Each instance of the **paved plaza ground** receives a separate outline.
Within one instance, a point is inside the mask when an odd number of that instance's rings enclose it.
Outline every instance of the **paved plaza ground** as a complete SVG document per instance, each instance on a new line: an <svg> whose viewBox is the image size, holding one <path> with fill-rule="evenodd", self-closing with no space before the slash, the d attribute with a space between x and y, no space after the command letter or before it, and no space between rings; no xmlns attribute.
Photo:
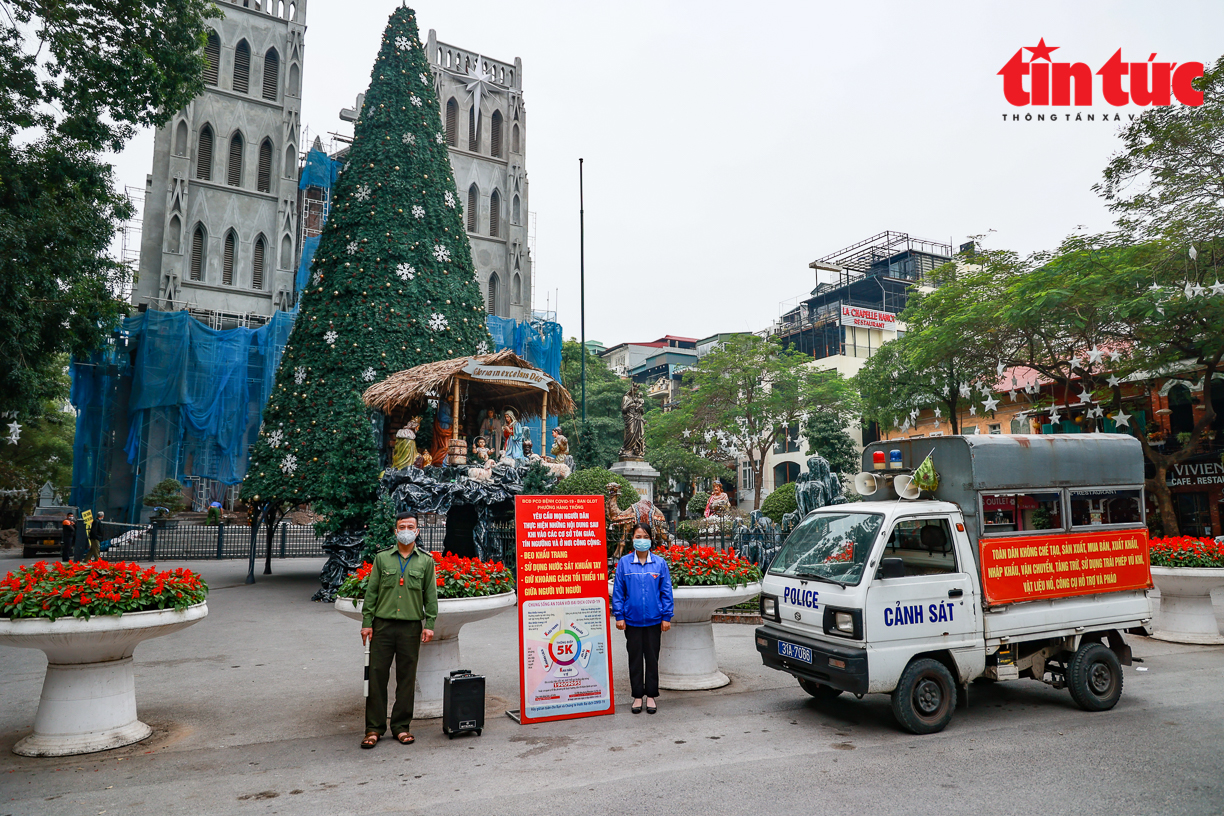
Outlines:
<svg viewBox="0 0 1224 816"><path fill-rule="evenodd" d="M413 747L386 741L370 752L357 748L363 728L362 652L357 623L310 599L322 560L275 562L275 574L244 586L245 561L166 563L200 570L211 586L208 619L182 632L143 643L135 652L139 713L156 731L145 743L98 754L59 759L30 759L11 754L13 744L31 731L46 661L41 651L0 648L0 814L244 814L248 813L609 814L1016 813L1219 814L1224 806L1224 647L1195 647L1131 638L1145 671L1127 667L1122 701L1112 712L1091 714L1076 709L1067 693L1030 681L972 687L969 703L942 734L917 738L896 728L884 695L816 703L789 676L761 667L748 625L715 625L720 662L733 683L713 692L663 692L658 715L631 715L621 639L616 639L617 715L522 727L502 713L517 704L516 617L511 611L463 629L463 665L487 676L487 724L482 737L445 738L438 720L417 721ZM0 573L23 562L3 558Z"/></svg>

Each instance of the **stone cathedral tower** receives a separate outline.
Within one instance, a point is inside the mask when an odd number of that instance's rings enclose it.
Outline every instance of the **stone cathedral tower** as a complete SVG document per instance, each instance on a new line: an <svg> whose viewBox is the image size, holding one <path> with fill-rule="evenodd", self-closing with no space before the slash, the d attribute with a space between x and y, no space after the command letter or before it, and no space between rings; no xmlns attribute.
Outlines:
<svg viewBox="0 0 1224 816"><path fill-rule="evenodd" d="M138 280L131 295L134 305L165 311L188 310L215 329L261 325L277 310L288 310L294 302L294 273L298 256L297 185L306 0L221 0L225 18L213 21L205 52L209 60L205 92L156 131L152 173L147 177Z"/></svg>

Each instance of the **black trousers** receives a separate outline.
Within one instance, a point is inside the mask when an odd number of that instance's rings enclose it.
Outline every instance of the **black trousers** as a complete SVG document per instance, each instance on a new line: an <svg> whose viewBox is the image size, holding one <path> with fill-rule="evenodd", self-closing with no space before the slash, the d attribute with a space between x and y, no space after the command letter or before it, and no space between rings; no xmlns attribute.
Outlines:
<svg viewBox="0 0 1224 816"><path fill-rule="evenodd" d="M387 727L388 684L392 662L395 662L396 676L395 700L390 717L391 733L395 735L409 731L413 714L416 676L423 624L420 620L410 621L375 618L373 622L373 636L370 646L370 673L369 692L366 702L366 732L382 735Z"/></svg>
<svg viewBox="0 0 1224 816"><path fill-rule="evenodd" d="M632 698L658 697L658 661L661 637L661 623L652 626L640 627L626 625L625 632L629 663L629 672Z"/></svg>
<svg viewBox="0 0 1224 816"><path fill-rule="evenodd" d="M75 540L75 532L70 532L62 535L61 550L61 561L68 562L73 559Z"/></svg>

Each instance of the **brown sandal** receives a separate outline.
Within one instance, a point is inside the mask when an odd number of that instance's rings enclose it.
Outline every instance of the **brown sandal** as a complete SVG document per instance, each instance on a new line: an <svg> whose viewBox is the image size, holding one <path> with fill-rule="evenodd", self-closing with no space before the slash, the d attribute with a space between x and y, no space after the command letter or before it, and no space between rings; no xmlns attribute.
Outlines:
<svg viewBox="0 0 1224 816"><path fill-rule="evenodd" d="M370 749L374 748L380 738L380 735L376 733L371 732L366 734L364 739L360 744L361 748L366 749Z"/></svg>
<svg viewBox="0 0 1224 816"><path fill-rule="evenodd" d="M415 742L415 737L411 734L407 732L401 732L396 738L401 744L410 745Z"/></svg>

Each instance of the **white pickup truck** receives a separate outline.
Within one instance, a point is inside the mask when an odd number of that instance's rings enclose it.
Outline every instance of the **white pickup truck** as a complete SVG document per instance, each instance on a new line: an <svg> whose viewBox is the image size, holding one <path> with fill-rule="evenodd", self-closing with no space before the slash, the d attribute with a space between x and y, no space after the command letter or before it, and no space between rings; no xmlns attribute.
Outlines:
<svg viewBox="0 0 1224 816"><path fill-rule="evenodd" d="M792 674L807 693L826 700L843 693L891 693L893 713L901 726L917 735L941 731L952 718L958 697L974 679L1006 680L1029 677L1069 691L1079 707L1092 711L1112 709L1122 693L1122 666L1133 662L1123 633L1150 634L1152 612L1141 448L1136 439L1122 435L985 435L924 438L870 444L863 453L864 471L856 480L861 493L885 493L889 498L827 506L809 513L790 535L766 571L760 603L764 625L756 630L756 645L765 665ZM925 494L911 484L913 473L929 455L939 479L939 486Z"/></svg>

